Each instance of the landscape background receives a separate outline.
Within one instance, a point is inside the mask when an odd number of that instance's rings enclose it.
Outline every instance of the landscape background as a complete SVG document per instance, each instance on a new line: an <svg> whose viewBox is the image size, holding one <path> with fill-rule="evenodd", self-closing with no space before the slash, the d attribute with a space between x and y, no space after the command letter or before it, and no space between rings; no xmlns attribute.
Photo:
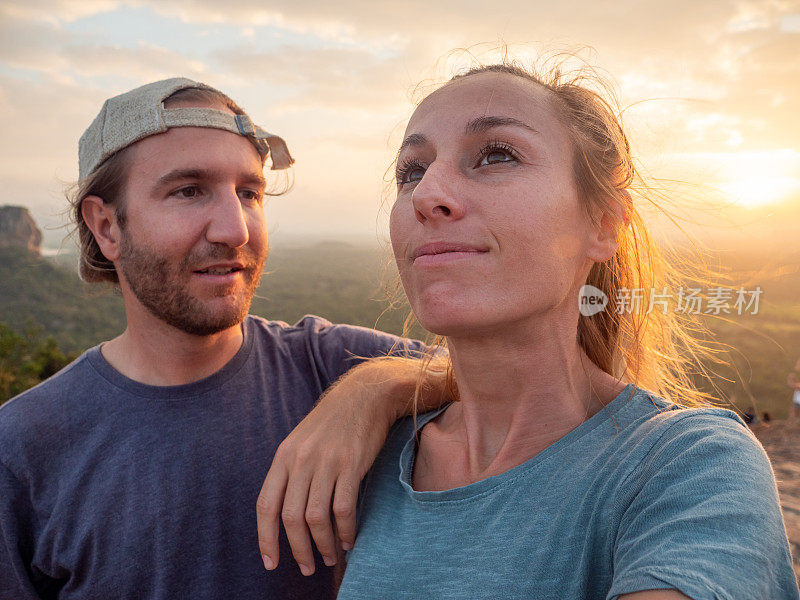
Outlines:
<svg viewBox="0 0 800 600"><path fill-rule="evenodd" d="M721 272L719 285L763 289L758 314L702 316L717 343L728 346L728 366L696 384L735 410L753 409L763 422L751 424L773 461L796 567L800 571L800 423L785 422L791 399L786 377L800 356L800 4L799 0L615 0L513 0L492 4L449 0L388 3L347 0L336 1L217 0L0 0L0 204L23 206L44 234L31 253L27 243L3 246L0 221L0 402L54 373L82 350L123 331L121 300L109 288L89 288L77 279L75 246L65 238L64 188L77 178L77 141L106 98L158 79L183 75L219 87L246 108L256 123L286 139L297 162L288 176L295 184L289 195L269 200L266 209L273 249L252 313L291 323L306 313L399 333L406 310L389 306L385 289L395 279L384 244L391 186L386 180L407 119L423 94L467 67L508 57L528 66L560 51L573 55L566 68L599 73L613 88L637 164L671 218L642 196L638 205L661 245L687 248L683 229L702 246L709 264Z"/></svg>
<svg viewBox="0 0 800 600"><path fill-rule="evenodd" d="M728 347L728 366L708 365L717 373L709 379L697 379L698 386L712 394L722 406L758 417L751 427L772 459L796 573L800 582L800 419L787 422L791 394L785 379L800 355L800 250L793 236L752 244L743 234L738 251L709 251L704 255L710 266L726 276L720 285L750 290L761 287L758 312L701 317L715 341ZM0 403L55 373L86 348L117 335L125 327L121 299L110 287L84 284L77 276L77 256L68 243L42 257L24 244L3 247L3 224L0 220ZM334 322L353 323L401 334L407 309L396 292L396 274L386 246L375 242L320 240L302 243L289 240L275 241L251 313L292 323L307 313L319 314ZM419 338L426 333L417 327L409 333Z"/></svg>
<svg viewBox="0 0 800 600"><path fill-rule="evenodd" d="M742 235L739 250L677 249L678 255L694 260L704 259L720 280L713 283L734 289L762 289L757 309L744 310L698 317L709 330L711 339L724 351L719 355L729 366L707 365L715 374L710 380L697 378L697 385L741 413L750 408L761 417L766 411L772 419L784 419L789 413L791 392L785 380L800 356L800 248L795 237L782 240L780 251L772 245L748 244ZM358 324L401 335L408 310L402 291L398 291L396 270L387 245L375 241L322 239L304 242L274 239L264 275L252 305L251 313L292 324L306 314L316 314L335 322ZM77 254L71 242L65 243L59 251L45 249L44 256L20 246L0 247L0 323L4 323L6 337L21 336L15 342L18 347L26 336L31 342L27 352L34 352L49 336L66 358L121 333L125 326L121 298L111 286L84 284L77 275ZM12 385L5 359L0 355L0 381L7 382L0 389L0 402L36 379L23 378ZM417 325L409 334L423 339L428 334ZM686 286L702 286L687 280Z"/></svg>

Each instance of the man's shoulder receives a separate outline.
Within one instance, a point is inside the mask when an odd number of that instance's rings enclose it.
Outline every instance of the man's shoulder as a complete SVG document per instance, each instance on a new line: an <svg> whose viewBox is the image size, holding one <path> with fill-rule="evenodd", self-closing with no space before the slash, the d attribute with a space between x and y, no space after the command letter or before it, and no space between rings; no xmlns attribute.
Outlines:
<svg viewBox="0 0 800 600"><path fill-rule="evenodd" d="M366 359L391 355L414 357L419 357L428 350L421 342L406 339L381 331L353 325L333 324L325 318L307 314L293 325L278 321L270 321L254 316L248 316L248 332L254 339L255 352L262 358L261 364L271 364L279 369L283 365L292 365L317 376L319 384L324 390L351 368Z"/></svg>
<svg viewBox="0 0 800 600"><path fill-rule="evenodd" d="M245 318L251 325L251 330L266 336L277 337L291 336L311 332L319 332L329 327L334 325L325 318L314 315L305 315L294 324L290 324L284 321L278 320L269 320L260 316L250 314Z"/></svg>
<svg viewBox="0 0 800 600"><path fill-rule="evenodd" d="M269 320L253 315L246 317L251 325L250 330L261 343L270 342L284 345L288 347L294 346L317 349L323 352L343 352L356 356L374 356L385 355L389 353L417 355L422 354L425 347L421 342L401 338L386 332L361 326L346 324L335 324L323 317L307 314L291 325L282 321Z"/></svg>
<svg viewBox="0 0 800 600"><path fill-rule="evenodd" d="M59 402L68 397L78 389L84 389L89 383L87 379L90 373L96 373L88 360L91 351L87 351L56 373L42 382L12 398L0 406L0 424L21 414L39 411L49 404Z"/></svg>
<svg viewBox="0 0 800 600"><path fill-rule="evenodd" d="M293 324L278 320L270 320L254 315L248 315L248 319L256 330L267 335L287 338L320 335L333 335L342 334L376 336L374 335L389 335L380 331L360 326L345 324L335 324L323 317L311 314L306 314Z"/></svg>
<svg viewBox="0 0 800 600"><path fill-rule="evenodd" d="M88 351L46 380L5 402L0 408L0 449L8 450L7 446L17 440L40 440L43 444L48 436L59 435L59 431L53 431L71 420L70 416L83 409L90 409L82 399L89 392L97 387L93 383L98 375L90 363Z"/></svg>

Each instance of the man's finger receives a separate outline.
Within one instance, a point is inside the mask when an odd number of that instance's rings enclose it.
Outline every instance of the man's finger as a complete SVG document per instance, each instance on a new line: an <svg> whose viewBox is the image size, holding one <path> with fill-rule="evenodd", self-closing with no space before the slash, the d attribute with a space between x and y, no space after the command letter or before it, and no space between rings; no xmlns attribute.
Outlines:
<svg viewBox="0 0 800 600"><path fill-rule="evenodd" d="M333 503L333 512L336 522L337 533L342 543L342 549L347 550L351 549L355 542L356 532L356 507L360 478L351 473L343 473L336 482Z"/></svg>
<svg viewBox="0 0 800 600"><path fill-rule="evenodd" d="M311 483L305 517L311 533L318 549L321 554L326 565L331 566L336 564L337 558L336 542L331 517L331 507L335 484L335 479L329 474L333 471L325 469L315 475Z"/></svg>
<svg viewBox="0 0 800 600"><path fill-rule="evenodd" d="M303 575L311 575L315 570L315 562L305 515L309 492L311 473L312 469L301 469L302 472L292 473L286 488L282 511L282 518L292 553Z"/></svg>
<svg viewBox="0 0 800 600"><path fill-rule="evenodd" d="M263 484L256 505L259 548L266 568L271 570L278 566L279 557L279 539L280 521L283 501L289 475L285 469L273 463Z"/></svg>

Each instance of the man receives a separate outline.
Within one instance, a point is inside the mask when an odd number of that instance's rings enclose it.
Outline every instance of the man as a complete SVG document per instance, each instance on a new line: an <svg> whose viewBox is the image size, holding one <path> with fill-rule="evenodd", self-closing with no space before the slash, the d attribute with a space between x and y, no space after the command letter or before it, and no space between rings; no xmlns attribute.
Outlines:
<svg viewBox="0 0 800 600"><path fill-rule="evenodd" d="M361 328L335 325L311 316L292 327L246 315L267 257L267 232L262 207L266 184L262 169L269 156L274 170L286 168L293 162L283 140L254 126L243 110L218 90L186 79L171 79L146 85L108 100L79 142L79 186L73 201L73 213L81 242L81 274L88 281L109 281L119 286L125 305L128 328L118 337L90 350L55 376L9 402L0 409L0 599L59 598L333 598L332 564L336 562L332 541L302 571L289 559L268 571L260 554L252 506L280 441L307 415L321 394L361 358L397 350L398 338ZM375 369L365 365L340 383L338 396L328 395L316 410L340 415L338 435L345 456L355 456L345 468L359 476L364 474L415 381L415 370L398 368L399 380L387 381L383 363ZM288 556L290 547L282 534L279 551ZM405 352L422 351L420 344L407 343Z"/></svg>

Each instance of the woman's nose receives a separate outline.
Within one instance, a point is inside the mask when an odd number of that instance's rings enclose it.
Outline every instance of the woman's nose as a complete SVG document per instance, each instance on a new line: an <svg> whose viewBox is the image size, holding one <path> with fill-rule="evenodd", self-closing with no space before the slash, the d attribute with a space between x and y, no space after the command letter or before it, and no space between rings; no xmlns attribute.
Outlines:
<svg viewBox="0 0 800 600"><path fill-rule="evenodd" d="M459 175L444 165L439 166L434 163L429 166L421 180L417 183L412 193L412 202L416 218L421 223L460 219L464 213L464 204L457 190L456 180Z"/></svg>

